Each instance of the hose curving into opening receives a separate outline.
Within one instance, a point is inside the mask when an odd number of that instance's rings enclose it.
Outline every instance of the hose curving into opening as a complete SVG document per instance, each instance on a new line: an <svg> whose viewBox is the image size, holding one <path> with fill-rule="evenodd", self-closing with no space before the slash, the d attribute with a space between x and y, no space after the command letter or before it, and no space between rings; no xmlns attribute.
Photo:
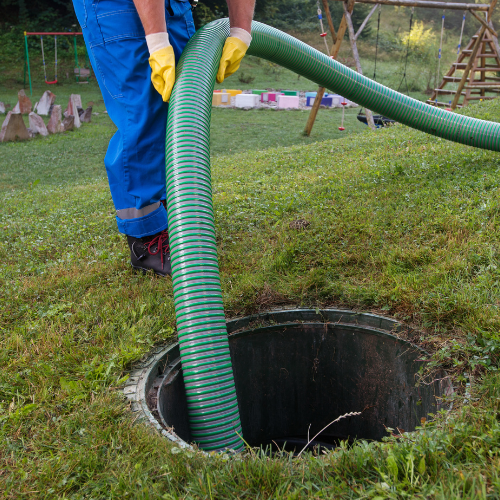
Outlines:
<svg viewBox="0 0 500 500"><path fill-rule="evenodd" d="M185 383L192 439L204 450L243 449L242 433L228 344L218 262L212 200L210 163L210 124L213 88L224 41L229 34L229 20L223 19L209 24L197 32L186 47L177 68L177 80L170 101L166 144L167 198L174 298L183 373ZM398 93L361 75L296 39L262 23L254 22L252 26L252 41L248 54L260 57L281 65L365 107L416 129L453 141L495 151L500 150L500 125L447 112Z"/></svg>

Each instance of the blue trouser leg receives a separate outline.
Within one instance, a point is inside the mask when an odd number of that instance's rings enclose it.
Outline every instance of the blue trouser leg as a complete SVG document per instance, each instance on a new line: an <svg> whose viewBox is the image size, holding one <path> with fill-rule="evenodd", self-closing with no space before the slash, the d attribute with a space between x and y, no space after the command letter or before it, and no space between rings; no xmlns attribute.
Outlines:
<svg viewBox="0 0 500 500"><path fill-rule="evenodd" d="M117 214L118 231L131 236L142 237L157 233L167 228L168 224L166 211L160 201L166 198L165 175L165 136L168 107L151 83L150 78L151 72L148 61L149 56L143 28L132 0L73 0L76 13L81 26L92 66L101 90L108 114L118 129L110 141L104 162L106 167L111 193ZM187 42L195 31L189 2L181 0L165 0L165 13L170 40L178 60Z"/></svg>

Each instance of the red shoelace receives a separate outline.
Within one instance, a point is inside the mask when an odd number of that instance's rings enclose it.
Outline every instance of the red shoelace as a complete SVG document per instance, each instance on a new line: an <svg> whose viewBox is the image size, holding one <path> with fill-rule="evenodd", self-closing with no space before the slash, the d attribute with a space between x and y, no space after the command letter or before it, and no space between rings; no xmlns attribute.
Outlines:
<svg viewBox="0 0 500 500"><path fill-rule="evenodd" d="M159 252L161 252L160 254L162 266L162 270L164 267L164 256L169 250L169 243L168 230L164 230L156 236L149 242L147 247L148 251L151 255L155 255ZM152 251L152 247L157 244L157 248L155 252Z"/></svg>

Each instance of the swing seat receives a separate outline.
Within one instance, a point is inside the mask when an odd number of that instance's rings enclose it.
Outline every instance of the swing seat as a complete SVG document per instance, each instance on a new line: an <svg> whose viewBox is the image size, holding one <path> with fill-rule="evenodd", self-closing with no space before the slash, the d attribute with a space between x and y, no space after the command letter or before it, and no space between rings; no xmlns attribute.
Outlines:
<svg viewBox="0 0 500 500"><path fill-rule="evenodd" d="M56 84L58 83L58 80L57 79L53 81L49 81L45 80L45 83L49 85Z"/></svg>
<svg viewBox="0 0 500 500"><path fill-rule="evenodd" d="M397 122L394 120L381 115L373 115L373 117L374 123L377 128L384 127L385 127ZM366 125L368 125L366 115L362 114L358 114L357 117L358 121Z"/></svg>

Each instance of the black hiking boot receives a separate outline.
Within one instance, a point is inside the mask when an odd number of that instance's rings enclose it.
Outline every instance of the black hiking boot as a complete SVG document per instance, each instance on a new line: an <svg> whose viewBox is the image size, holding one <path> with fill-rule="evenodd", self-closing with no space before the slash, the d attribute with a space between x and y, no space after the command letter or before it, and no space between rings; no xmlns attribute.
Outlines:
<svg viewBox="0 0 500 500"><path fill-rule="evenodd" d="M171 275L171 267L169 246L168 231L165 230L155 235L149 236L142 238L137 238L127 235L127 239L131 254L131 264L134 269L143 271L145 273L149 270L153 270L157 275L164 276Z"/></svg>

